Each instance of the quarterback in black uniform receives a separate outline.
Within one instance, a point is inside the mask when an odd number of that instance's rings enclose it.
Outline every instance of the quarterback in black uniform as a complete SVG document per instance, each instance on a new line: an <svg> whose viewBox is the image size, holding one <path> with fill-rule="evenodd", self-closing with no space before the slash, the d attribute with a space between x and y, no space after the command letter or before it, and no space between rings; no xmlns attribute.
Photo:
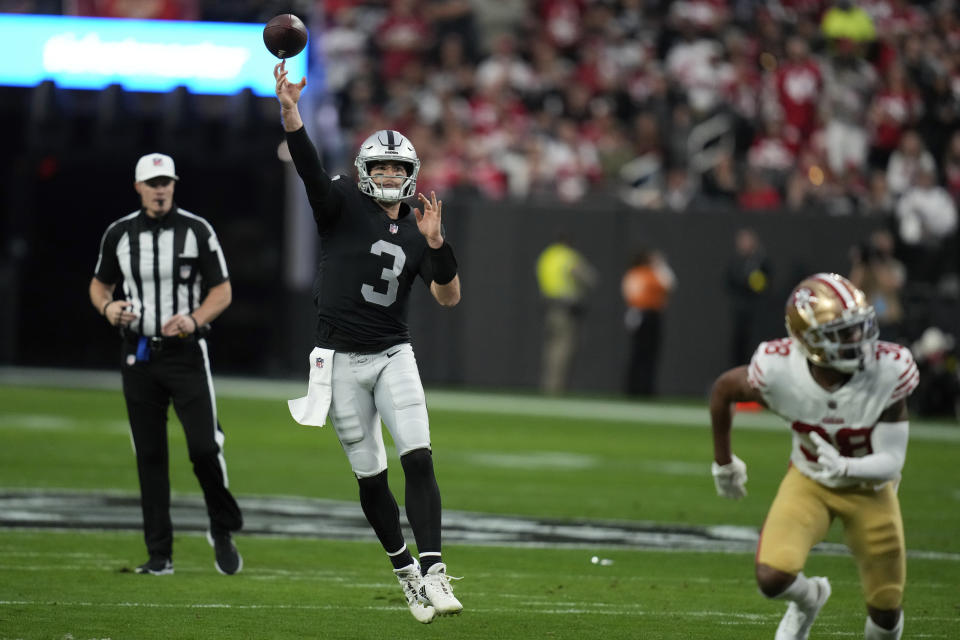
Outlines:
<svg viewBox="0 0 960 640"><path fill-rule="evenodd" d="M355 160L360 182L328 176L303 126L297 104L307 80L290 83L283 62L275 67L276 90L289 150L307 192L320 237L320 255L313 291L317 314L314 349L309 356L310 378L307 396L289 402L292 415L299 423L322 426L328 416L358 480L361 506L391 561L413 616L427 624L437 615L461 613L462 605L453 594L441 555L441 500L433 468L425 397L406 323L409 295L415 279L420 276L440 305L451 307L460 301L460 285L454 253L442 233L440 200L417 193L424 212L401 201L414 195L420 162L410 141L396 131L378 131L364 141ZM417 543L418 559L408 550L401 531L398 505L388 485L386 455L380 420L392 434L406 479L406 513Z"/></svg>

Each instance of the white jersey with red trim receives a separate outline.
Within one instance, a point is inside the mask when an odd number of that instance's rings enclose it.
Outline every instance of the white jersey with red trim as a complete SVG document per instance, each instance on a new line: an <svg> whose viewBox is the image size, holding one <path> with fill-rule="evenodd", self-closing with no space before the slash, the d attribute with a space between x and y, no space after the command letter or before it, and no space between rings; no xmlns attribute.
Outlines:
<svg viewBox="0 0 960 640"><path fill-rule="evenodd" d="M862 457L876 452L872 434L882 413L893 404L907 397L919 383L919 372L909 349L898 344L880 341L875 342L872 357L866 359L863 368L854 373L849 381L833 391L826 390L813 379L807 360L790 338L761 343L751 360L748 371L748 383L761 393L767 406L787 421L793 433L792 462L807 477L822 469L817 462L816 447L808 435L815 431L835 446L843 457ZM863 485L862 479L837 478L820 482L827 486L837 488Z"/></svg>

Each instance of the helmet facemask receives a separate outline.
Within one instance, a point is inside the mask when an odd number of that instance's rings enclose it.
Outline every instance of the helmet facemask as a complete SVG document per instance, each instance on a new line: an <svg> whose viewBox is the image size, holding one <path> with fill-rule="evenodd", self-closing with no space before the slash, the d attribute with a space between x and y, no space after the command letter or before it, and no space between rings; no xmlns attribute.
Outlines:
<svg viewBox="0 0 960 640"><path fill-rule="evenodd" d="M415 194L416 179L411 177L413 170L412 164L407 162L401 162L406 169L406 175L392 175L386 174L374 176L370 174L371 168L376 164L386 162L397 164L399 162L394 159L375 159L364 162L364 171L357 170L360 175L360 190L376 199L387 202L395 202ZM397 187L388 187L382 186L381 180L402 178L401 186Z"/></svg>
<svg viewBox="0 0 960 640"><path fill-rule="evenodd" d="M378 200L386 202L396 202L416 194L416 183L420 165L420 161L412 144L399 131L383 130L374 133L364 141L354 163L358 173L358 187L364 193ZM378 183L380 176L375 178L370 175L370 167L378 162L402 164L407 168L406 176L381 176L385 178L402 178L401 186L397 187L384 187Z"/></svg>
<svg viewBox="0 0 960 640"><path fill-rule="evenodd" d="M854 310L849 316L824 325L808 328L797 342L807 358L816 364L846 373L852 373L862 368L866 357L870 354L873 342L878 338L879 329L873 307Z"/></svg>

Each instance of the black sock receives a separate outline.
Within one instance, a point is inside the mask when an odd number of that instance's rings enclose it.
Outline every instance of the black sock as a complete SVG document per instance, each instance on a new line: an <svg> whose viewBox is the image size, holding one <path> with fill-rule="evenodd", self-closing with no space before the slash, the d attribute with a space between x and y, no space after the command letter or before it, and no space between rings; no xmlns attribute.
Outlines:
<svg viewBox="0 0 960 640"><path fill-rule="evenodd" d="M363 512L385 550L388 554L396 552L404 547L405 543L400 526L399 509L395 499L389 488L387 480L387 470L375 476L366 478L358 478L360 501ZM409 565L412 561L412 557L407 549L403 553L390 557L395 568Z"/></svg>
<svg viewBox="0 0 960 640"><path fill-rule="evenodd" d="M440 555L428 555L426 556L421 556L419 560L421 568L421 572L424 576L432 566L436 564L442 563L442 559Z"/></svg>
<svg viewBox="0 0 960 640"><path fill-rule="evenodd" d="M441 548L441 499L434 473L431 452L426 449L417 449L400 458L404 470L406 483L405 506L407 517L416 540L419 554L434 553L438 555L421 555L420 562L424 571L432 565L440 562L439 555Z"/></svg>
<svg viewBox="0 0 960 640"><path fill-rule="evenodd" d="M413 556L407 547L403 547L403 552L391 556L389 551L388 556L392 564L394 569L400 569L408 566L413 563Z"/></svg>

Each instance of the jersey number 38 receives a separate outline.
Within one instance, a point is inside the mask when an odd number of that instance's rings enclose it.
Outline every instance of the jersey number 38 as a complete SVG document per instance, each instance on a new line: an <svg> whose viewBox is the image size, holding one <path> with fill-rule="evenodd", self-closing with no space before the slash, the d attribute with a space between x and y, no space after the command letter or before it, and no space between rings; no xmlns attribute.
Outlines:
<svg viewBox="0 0 960 640"><path fill-rule="evenodd" d="M873 427L861 428L841 428L831 437L829 433L821 427L816 425L810 425L797 421L792 423L791 428L798 433L803 434L815 432L828 442L832 442L842 457L858 457L872 453L871 438ZM817 456L802 445L801 449L806 457L813 462L817 461Z"/></svg>

